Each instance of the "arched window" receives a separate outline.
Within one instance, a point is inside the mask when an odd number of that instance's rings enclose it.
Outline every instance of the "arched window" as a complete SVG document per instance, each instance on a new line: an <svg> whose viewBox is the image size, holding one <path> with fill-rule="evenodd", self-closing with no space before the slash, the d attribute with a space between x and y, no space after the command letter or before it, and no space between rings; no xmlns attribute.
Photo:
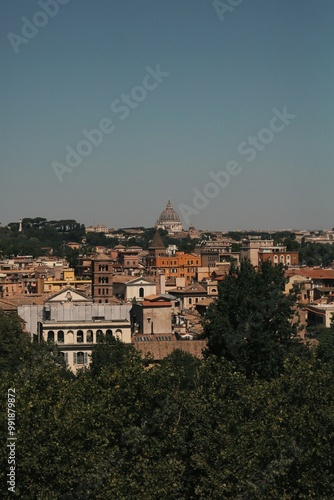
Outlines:
<svg viewBox="0 0 334 500"><path fill-rule="evenodd" d="M83 343L84 341L84 335L82 330L78 330L77 333L77 343Z"/></svg>
<svg viewBox="0 0 334 500"><path fill-rule="evenodd" d="M87 330L86 339L87 339L87 343L92 343L93 341L93 331L91 330Z"/></svg>
<svg viewBox="0 0 334 500"><path fill-rule="evenodd" d="M112 334L112 330L108 329L107 331L106 329L106 338L107 340L111 340L113 336Z"/></svg>
<svg viewBox="0 0 334 500"><path fill-rule="evenodd" d="M58 343L64 343L64 331L60 330L59 330L57 334L57 339Z"/></svg>
<svg viewBox="0 0 334 500"><path fill-rule="evenodd" d="M96 333L97 341L102 340L103 336L103 331L99 329Z"/></svg>
<svg viewBox="0 0 334 500"><path fill-rule="evenodd" d="M54 331L48 331L47 338L48 341L53 342L54 342Z"/></svg>
<svg viewBox="0 0 334 500"><path fill-rule="evenodd" d="M139 297L142 298L144 297L144 289L145 288L141 287L139 289Z"/></svg>

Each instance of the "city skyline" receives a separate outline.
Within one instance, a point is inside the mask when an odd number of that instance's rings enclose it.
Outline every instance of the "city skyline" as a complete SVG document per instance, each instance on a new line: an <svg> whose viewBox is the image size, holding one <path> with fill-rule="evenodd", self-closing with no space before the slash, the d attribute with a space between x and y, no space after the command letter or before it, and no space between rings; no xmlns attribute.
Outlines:
<svg viewBox="0 0 334 500"><path fill-rule="evenodd" d="M74 219L86 225L100 224L116 228L142 226L152 228L169 197L186 230L190 224L203 230L300 229L329 229L333 227L332 217L333 105L332 24L334 5L328 0L315 3L309 0L238 2L186 2L150 0L141 5L129 0L123 2L56 0L28 1L20 5L4 0L1 22L3 41L0 51L4 68L2 85L3 117L1 128L1 158L0 219L2 226L25 217L44 217L49 220Z"/></svg>

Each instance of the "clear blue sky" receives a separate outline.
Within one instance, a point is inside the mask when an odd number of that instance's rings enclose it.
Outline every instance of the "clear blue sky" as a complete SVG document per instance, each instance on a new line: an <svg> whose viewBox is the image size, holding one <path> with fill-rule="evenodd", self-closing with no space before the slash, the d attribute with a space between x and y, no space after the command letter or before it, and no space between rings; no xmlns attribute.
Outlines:
<svg viewBox="0 0 334 500"><path fill-rule="evenodd" d="M194 189L202 191L211 179L208 173L225 170L229 160L237 161L243 170L203 208L189 218L195 227L214 230L264 228L332 228L334 224L333 196L334 118L333 88L334 0L245 0L219 16L210 0L68 0L53 16L36 14L43 9L36 0L2 0L0 57L2 65L1 157L0 220L3 225L24 217L71 218L85 224L105 224L110 227L153 226L169 197L177 210L181 203L193 208ZM65 164L66 146L75 148L84 137L81 131L95 129L104 117L112 120L114 128L71 172L65 172L60 183L52 166L54 162ZM271 123L274 108L281 110L297 116L280 132L276 132L251 162L250 155L238 153L238 147ZM140 88L149 66L154 70L157 66L168 75L145 97ZM111 109L111 103L134 90L141 101L125 114ZM44 25L31 33L22 18Z"/></svg>

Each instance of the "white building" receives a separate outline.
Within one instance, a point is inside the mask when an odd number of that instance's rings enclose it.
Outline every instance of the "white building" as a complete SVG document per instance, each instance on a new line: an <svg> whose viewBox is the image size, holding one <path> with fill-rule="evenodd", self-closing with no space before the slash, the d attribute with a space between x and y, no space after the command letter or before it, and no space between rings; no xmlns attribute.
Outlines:
<svg viewBox="0 0 334 500"><path fill-rule="evenodd" d="M126 343L131 343L131 328L129 320L116 320L92 319L89 321L59 321L55 322L45 320L39 323L39 338L57 344L68 366L75 372L80 368L89 364L92 352L92 346L97 343L99 337L105 336L110 338L114 337Z"/></svg>
<svg viewBox="0 0 334 500"><path fill-rule="evenodd" d="M131 301L135 299L140 302L145 297L151 295L155 295L157 291L157 287L156 283L148 279L142 277L134 278L122 276L113 276L113 295L123 300L127 301Z"/></svg>
<svg viewBox="0 0 334 500"><path fill-rule="evenodd" d="M18 307L18 314L26 322L26 329L31 335L32 339L50 341L58 345L69 367L75 372L80 368L89 364L93 346L101 335L117 338L125 343L131 343L130 310L132 304L103 304L93 303L91 299L76 290L66 287L65 289L55 294L46 301L44 305L27 305Z"/></svg>

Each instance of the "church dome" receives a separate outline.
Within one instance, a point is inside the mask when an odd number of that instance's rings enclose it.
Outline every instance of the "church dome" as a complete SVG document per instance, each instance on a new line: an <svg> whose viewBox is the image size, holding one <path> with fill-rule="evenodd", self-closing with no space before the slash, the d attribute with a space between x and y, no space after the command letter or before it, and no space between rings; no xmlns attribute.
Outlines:
<svg viewBox="0 0 334 500"><path fill-rule="evenodd" d="M160 216L157 223L159 224L163 224L165 222L180 222L180 218L176 211L174 209L169 199L165 209L165 210L161 212Z"/></svg>
<svg viewBox="0 0 334 500"><path fill-rule="evenodd" d="M182 231L182 225L180 217L174 209L169 199L165 209L161 214L155 226L158 230L160 228L166 230L171 234L177 233Z"/></svg>

